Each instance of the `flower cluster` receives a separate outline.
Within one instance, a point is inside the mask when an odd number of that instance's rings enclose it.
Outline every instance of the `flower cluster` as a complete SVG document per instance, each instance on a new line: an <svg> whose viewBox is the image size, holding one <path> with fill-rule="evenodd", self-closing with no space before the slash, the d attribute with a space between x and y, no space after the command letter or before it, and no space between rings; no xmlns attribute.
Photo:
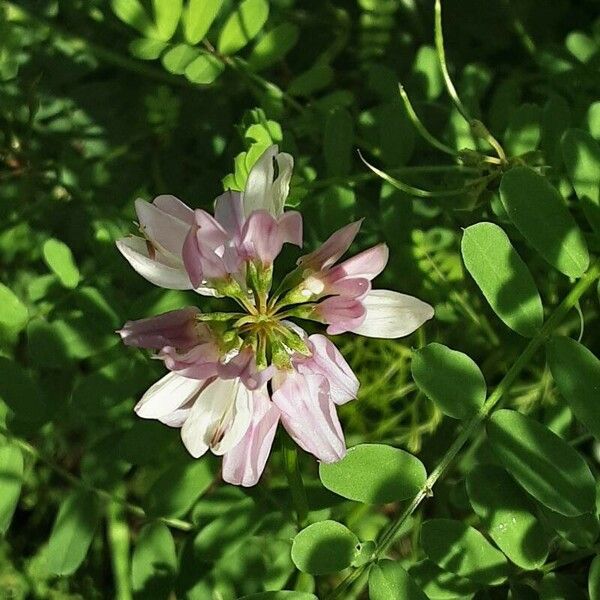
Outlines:
<svg viewBox="0 0 600 600"><path fill-rule="evenodd" d="M127 322L119 332L125 344L153 350L170 372L147 391L135 408L139 417L157 419L171 427L180 427L183 443L195 458L210 450L223 458L223 478L232 484L254 486L263 472L279 421L299 446L325 463L342 459L347 449L335 407L356 398L359 382L336 346L322 334L309 335L290 319L307 319L326 324L329 335L350 332L372 337L393 338L408 335L433 316L432 307L416 298L393 291L372 289L372 280L385 268L389 251L383 243L339 263L360 229L360 222L352 223L333 234L319 249L298 259L297 267L272 291L273 263L285 243L302 246L302 216L296 211L283 212L293 167L292 157L272 146L263 154L249 174L244 192L228 191L216 199L214 214L192 209L173 196L161 195L152 202L135 201L141 237L131 236L117 241L119 250L137 272L155 285L172 289L190 289L202 295L233 298L240 308L240 312L203 312L194 306L141 320Z"/></svg>

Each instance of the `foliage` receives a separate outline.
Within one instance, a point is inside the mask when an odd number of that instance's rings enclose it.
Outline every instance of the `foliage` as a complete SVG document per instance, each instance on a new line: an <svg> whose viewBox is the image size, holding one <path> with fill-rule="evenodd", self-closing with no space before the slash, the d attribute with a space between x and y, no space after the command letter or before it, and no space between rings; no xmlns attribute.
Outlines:
<svg viewBox="0 0 600 600"><path fill-rule="evenodd" d="M12 0L0 6L0 597L17 598L347 599L556 598L600 597L598 496L600 204L600 22L594 1L515 2L362 0L351 1L232 0ZM275 450L260 485L246 490L221 483L216 460L188 457L173 429L134 417L133 404L161 374L160 364L141 352L121 346L114 332L127 319L147 317L197 301L190 293L157 289L131 272L114 247L115 240L133 229L133 200L171 192L195 207L207 208L224 188L243 189L249 170L265 148L274 143L296 158L289 203L302 212L311 248L347 222L365 217L359 247L385 240L391 251L383 283L434 304L437 317L415 335L402 340L340 339L341 348L362 382L358 399L340 410L350 452L339 464L319 465L307 455Z"/></svg>

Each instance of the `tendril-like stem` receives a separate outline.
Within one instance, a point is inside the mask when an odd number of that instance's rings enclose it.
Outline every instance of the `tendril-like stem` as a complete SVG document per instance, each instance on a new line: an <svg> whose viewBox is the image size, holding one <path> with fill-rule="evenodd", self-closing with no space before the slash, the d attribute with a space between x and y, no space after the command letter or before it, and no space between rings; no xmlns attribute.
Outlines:
<svg viewBox="0 0 600 600"><path fill-rule="evenodd" d="M459 452L474 433L504 397L536 352L589 288L600 276L600 261L596 261L565 297L538 333L527 345L478 412L465 425L442 459L430 474L426 481L401 514L383 532L373 556L375 561L381 557L391 545L407 520L416 510L425 498L432 495L433 487L445 473ZM330 594L326 600L341 598L343 593L355 582L359 580L369 565L368 564L353 570Z"/></svg>

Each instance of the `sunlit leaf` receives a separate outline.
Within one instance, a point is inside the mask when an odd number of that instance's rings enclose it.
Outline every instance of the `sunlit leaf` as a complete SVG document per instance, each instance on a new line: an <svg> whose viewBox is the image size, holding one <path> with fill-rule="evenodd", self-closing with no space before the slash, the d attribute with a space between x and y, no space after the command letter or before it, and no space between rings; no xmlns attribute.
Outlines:
<svg viewBox="0 0 600 600"><path fill-rule="evenodd" d="M470 471L467 477L467 488L471 505L480 518L485 529L497 545L512 562L525 570L533 570L544 564L549 552L549 541L541 524L535 516L535 510L527 496L508 474L502 468L491 465L481 465Z"/></svg>
<svg viewBox="0 0 600 600"><path fill-rule="evenodd" d="M139 38L129 43L129 50L134 57L143 60L155 60L160 56L167 45L164 41L148 38Z"/></svg>
<svg viewBox="0 0 600 600"><path fill-rule="evenodd" d="M188 63L185 69L184 73L187 79L193 83L204 85L211 84L223 71L225 67L219 59L207 53L202 53Z"/></svg>
<svg viewBox="0 0 600 600"><path fill-rule="evenodd" d="M281 590L279 591L272 591L253 594L240 598L240 600L318 600L316 596L307 592L295 591Z"/></svg>
<svg viewBox="0 0 600 600"><path fill-rule="evenodd" d="M600 555L597 555L592 561L590 565L588 577L588 589L590 600L600 600Z"/></svg>
<svg viewBox="0 0 600 600"><path fill-rule="evenodd" d="M500 186L500 194L501 200L511 220L520 232L545 260L561 272L570 277L580 277L589 266L589 252L582 232L566 207L558 191L543 177L527 167L515 167L504 174Z"/></svg>
<svg viewBox="0 0 600 600"><path fill-rule="evenodd" d="M147 37L153 37L156 33L154 25L146 12L142 3L138 0L111 0L111 6L113 11L119 19L128 25L134 28Z"/></svg>
<svg viewBox="0 0 600 600"><path fill-rule="evenodd" d="M459 419L467 418L477 412L484 402L486 397L486 383L482 373L474 361L467 355L437 343L432 343L414 352L411 366L413 379L426 396L438 405L444 414Z"/></svg>
<svg viewBox="0 0 600 600"><path fill-rule="evenodd" d="M429 560L423 560L410 566L408 570L409 574L425 594L432 600L454 600L458 598L469 600L481 585L471 580L460 577L454 573L441 569L433 562Z"/></svg>
<svg viewBox="0 0 600 600"><path fill-rule="evenodd" d="M540 140L540 122L541 112L539 107L534 104L524 104L517 109L512 115L505 135L504 142L505 150L509 156L519 156L536 149Z"/></svg>
<svg viewBox="0 0 600 600"><path fill-rule="evenodd" d="M269 4L264 0L243 0L234 10L227 20L221 31L218 42L218 51L224 54L234 54L248 44L260 31L268 18L269 10Z"/></svg>
<svg viewBox="0 0 600 600"><path fill-rule="evenodd" d="M300 31L298 27L292 23L285 22L271 30L259 39L251 53L248 62L252 69L258 71L269 67L282 59L296 44L298 40Z"/></svg>
<svg viewBox="0 0 600 600"><path fill-rule="evenodd" d="M21 450L16 446L8 442L0 442L0 534L4 535L9 527L20 496L23 478L23 456Z"/></svg>
<svg viewBox="0 0 600 600"><path fill-rule="evenodd" d="M362 444L349 449L343 460L331 464L319 463L319 474L323 485L333 492L350 499L371 504L383 504L409 498L415 495L426 479L426 473L423 464L415 457L403 450L380 444ZM372 468L376 463L377 469Z"/></svg>
<svg viewBox="0 0 600 600"><path fill-rule="evenodd" d="M298 533L294 539L291 553L293 562L300 571L318 575L340 571L349 566L355 556L358 539L349 529L335 521L327 520L314 523Z"/></svg>
<svg viewBox="0 0 600 600"><path fill-rule="evenodd" d="M399 563L389 560L381 560L374 564L369 571L369 596L370 600L428 600L428 598Z"/></svg>
<svg viewBox="0 0 600 600"><path fill-rule="evenodd" d="M183 17L184 35L187 42L192 45L198 44L204 38L223 5L223 0L189 0L188 5L184 11Z"/></svg>
<svg viewBox="0 0 600 600"><path fill-rule="evenodd" d="M527 337L535 335L541 327L543 320L543 309L540 296L530 272L527 266L513 247L508 237L500 227L492 223L481 222L464 229L461 247L463 259L467 269L476 282L495 313L512 329Z"/></svg>
<svg viewBox="0 0 600 600"><path fill-rule="evenodd" d="M29 318L29 313L27 308L19 298L6 286L0 283L0 330L4 329L13 334L20 332L26 325Z"/></svg>
<svg viewBox="0 0 600 600"><path fill-rule="evenodd" d="M591 511L594 505L596 494L594 478L585 460L570 446L553 432L533 419L512 410L502 409L494 413L487 425L488 436L494 453L503 465L526 491L547 507L566 516L577 516Z"/></svg>
<svg viewBox="0 0 600 600"><path fill-rule="evenodd" d="M186 44L177 44L166 51L162 56L161 60L164 67L170 72L174 74L181 74L185 73L186 69L200 54L199 50Z"/></svg>
<svg viewBox="0 0 600 600"><path fill-rule="evenodd" d="M498 585L506 579L508 572L508 563L504 554L491 545L479 531L461 522L448 519L434 519L423 523L421 530L421 544L427 556L441 568L485 585Z"/></svg>
<svg viewBox="0 0 600 600"><path fill-rule="evenodd" d="M61 505L48 542L48 567L51 572L57 575L69 575L76 571L86 556L100 518L100 506L98 498L95 493L83 491L73 491Z"/></svg>
<svg viewBox="0 0 600 600"><path fill-rule="evenodd" d="M164 41L169 41L175 33L181 16L183 4L182 0L153 0L153 5L156 24L157 37Z"/></svg>
<svg viewBox="0 0 600 600"><path fill-rule="evenodd" d="M42 249L44 260L49 268L58 278L62 285L68 288L75 288L78 284L80 280L80 274L71 252L68 246L59 240L52 238L45 242Z"/></svg>

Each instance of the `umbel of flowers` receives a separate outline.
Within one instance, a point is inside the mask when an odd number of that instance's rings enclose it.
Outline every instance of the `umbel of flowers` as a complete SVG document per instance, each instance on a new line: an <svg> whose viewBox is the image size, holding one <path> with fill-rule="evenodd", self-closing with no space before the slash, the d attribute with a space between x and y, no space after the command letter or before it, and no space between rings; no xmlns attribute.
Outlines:
<svg viewBox="0 0 600 600"><path fill-rule="evenodd" d="M223 457L222 478L235 485L253 486L264 469L279 422L299 446L323 462L335 462L344 456L347 448L335 407L355 399L360 383L339 351L324 334L309 335L293 320L308 319L327 325L327 334L350 332L370 337L395 338L408 335L433 316L433 308L419 299L393 291L372 288L372 280L384 269L388 259L388 247L382 243L340 263L360 229L360 222L351 223L331 235L320 248L299 258L295 269L276 287L272 286L273 264L285 243L302 247L302 217L298 211L284 211L293 165L293 158L272 146L263 154L249 174L244 192L227 191L215 200L213 216L203 209L193 210L172 195L157 196L151 204L139 199L135 204L141 235L123 238L116 243L119 250L137 272L158 287L194 291L201 295L232 298L239 306L239 312L205 312L193 306L141 320L127 322L119 332L125 344L152 350L170 372L152 386L135 407L137 415L180 428L183 443L192 456L199 457L209 450Z"/></svg>

